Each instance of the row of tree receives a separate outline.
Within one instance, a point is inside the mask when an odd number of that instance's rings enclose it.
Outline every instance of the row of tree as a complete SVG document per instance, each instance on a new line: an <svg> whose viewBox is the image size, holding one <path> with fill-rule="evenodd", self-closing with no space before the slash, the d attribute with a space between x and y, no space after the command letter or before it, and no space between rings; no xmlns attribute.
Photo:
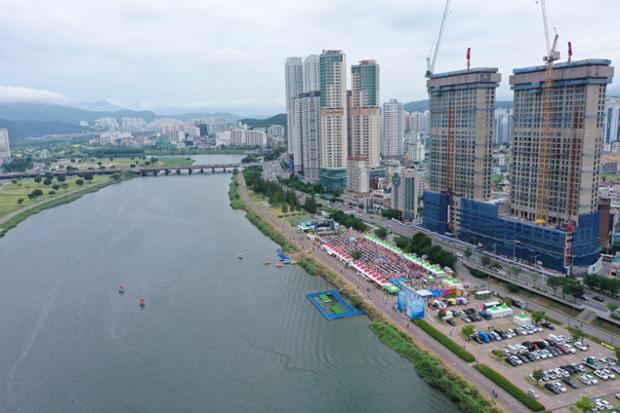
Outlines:
<svg viewBox="0 0 620 413"><path fill-rule="evenodd" d="M457 260L456 256L450 252L445 250L437 245L433 245L430 237L421 232L418 232L409 240L403 237L397 237L396 244L405 251L414 253L420 256L426 255L429 260L434 263L452 268L453 268Z"/></svg>
<svg viewBox="0 0 620 413"><path fill-rule="evenodd" d="M555 293L557 294L557 290L561 288L562 296L570 295L576 298L581 298L584 294L584 288L582 284L575 278L571 276L562 276L554 277L552 276L547 278L547 285L553 288Z"/></svg>
<svg viewBox="0 0 620 413"><path fill-rule="evenodd" d="M253 167L251 168L246 168L243 173L247 184L255 193L264 195L268 198L268 202L273 206L280 206L282 212L287 213L289 211L305 209L308 213L315 213L317 209L317 204L314 195L306 198L303 205L300 203L295 191L289 188L284 189L280 184L275 182L264 180L261 175L262 171L262 167Z"/></svg>
<svg viewBox="0 0 620 413"><path fill-rule="evenodd" d="M602 291L608 292L614 295L620 293L620 280L616 278L609 278L604 276L596 275L588 275L584 278L584 282L588 287Z"/></svg>
<svg viewBox="0 0 620 413"><path fill-rule="evenodd" d="M365 232L369 227L359 218L351 214L347 214L339 210L336 210L330 214L331 218L342 225L348 228L352 228L356 230L361 232Z"/></svg>

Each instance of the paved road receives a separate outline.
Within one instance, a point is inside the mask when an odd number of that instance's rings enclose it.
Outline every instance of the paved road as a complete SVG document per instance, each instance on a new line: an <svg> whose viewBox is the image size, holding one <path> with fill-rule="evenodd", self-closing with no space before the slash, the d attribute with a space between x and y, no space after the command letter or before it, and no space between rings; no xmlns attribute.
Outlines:
<svg viewBox="0 0 620 413"><path fill-rule="evenodd" d="M242 174L239 174L239 192L241 197L246 204L265 219L280 232L291 242L297 244L303 256L307 251L314 250L313 257L328 267L340 272L348 283L362 292L366 291L366 298L371 301L373 305L402 329L408 332L414 341L422 348L433 354L486 394L491 399L492 390L498 393L497 401L504 409L510 412L528 412L529 410L511 396L473 368L427 334L411 323L400 313L393 309L395 303L394 298L385 294L380 290L373 287L364 279L356 274L352 268L345 269L341 263L321 250L304 235L300 235L290 224L273 216L265 206L255 202L249 197Z"/></svg>

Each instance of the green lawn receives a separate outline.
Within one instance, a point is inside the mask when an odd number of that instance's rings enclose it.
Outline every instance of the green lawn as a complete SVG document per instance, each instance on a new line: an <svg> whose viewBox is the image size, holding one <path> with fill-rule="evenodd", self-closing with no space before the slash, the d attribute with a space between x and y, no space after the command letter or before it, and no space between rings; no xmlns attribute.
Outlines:
<svg viewBox="0 0 620 413"><path fill-rule="evenodd" d="M60 159L52 162L49 169L52 170L64 170L69 165L82 171L95 170L101 169L102 166L106 169L128 169L136 167L186 167L191 165L195 162L190 158L184 156L172 157L157 157L157 163L151 163L150 158L144 159L141 157L137 156L135 157L107 157L80 159L74 159L73 163L70 158L64 159Z"/></svg>
<svg viewBox="0 0 620 413"><path fill-rule="evenodd" d="M92 181L84 180L84 185L80 187L75 182L78 177L67 177L65 182L68 186L67 190L61 189L55 190L51 187L56 184L63 186L61 181L60 183L55 177L51 185L44 185L43 180L39 183L34 182L34 178L27 178L21 179L14 183L7 181L0 183L0 217L32 204L45 200L55 199L64 194L79 189L85 189L94 185L110 180L110 176L94 176ZM43 191L44 195L32 200L28 198L28 194L37 188ZM56 191L55 195L49 195L49 191ZM18 199L23 199L22 205L18 204Z"/></svg>
<svg viewBox="0 0 620 413"><path fill-rule="evenodd" d="M301 214L303 215L289 216L284 219L290 224L295 227L304 221L313 220L313 219L312 215L305 214Z"/></svg>

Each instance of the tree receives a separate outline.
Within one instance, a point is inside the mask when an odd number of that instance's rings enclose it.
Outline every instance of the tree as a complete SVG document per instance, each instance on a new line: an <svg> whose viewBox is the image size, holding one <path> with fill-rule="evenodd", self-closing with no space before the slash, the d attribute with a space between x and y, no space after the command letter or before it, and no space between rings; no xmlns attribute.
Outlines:
<svg viewBox="0 0 620 413"><path fill-rule="evenodd" d="M38 176L34 178L34 182L39 183L43 180L42 179L40 176Z"/></svg>
<svg viewBox="0 0 620 413"><path fill-rule="evenodd" d="M584 397L579 400L576 402L576 406L584 413L590 412L594 409L595 405L594 401L585 395Z"/></svg>
<svg viewBox="0 0 620 413"><path fill-rule="evenodd" d="M513 276L517 276L521 271L521 268L513 265L514 266L510 266L508 270Z"/></svg>
<svg viewBox="0 0 620 413"><path fill-rule="evenodd" d="M546 314L545 313L544 311L536 311L532 312L532 320L537 324L544 319Z"/></svg>
<svg viewBox="0 0 620 413"><path fill-rule="evenodd" d="M67 190L69 186L68 183L64 182L61 185L62 189L66 191Z"/></svg>
<svg viewBox="0 0 620 413"><path fill-rule="evenodd" d="M28 194L29 199L33 199L43 195L43 191L40 189L36 189L32 191Z"/></svg>
<svg viewBox="0 0 620 413"><path fill-rule="evenodd" d="M440 318L444 318L446 315L446 310L444 309L440 309L438 313L438 315Z"/></svg>
<svg viewBox="0 0 620 413"><path fill-rule="evenodd" d="M557 295L557 289L563 285L562 279L561 277L549 276L551 277L547 277L547 285L553 288L555 294L556 293Z"/></svg>
<svg viewBox="0 0 620 413"><path fill-rule="evenodd" d="M476 330L474 326L470 325L467 325L462 328L462 333L467 337L475 333Z"/></svg>
<svg viewBox="0 0 620 413"><path fill-rule="evenodd" d="M84 182L82 179L78 179L75 181L76 185L81 186L85 183Z"/></svg>
<svg viewBox="0 0 620 413"><path fill-rule="evenodd" d="M48 178L46 178L43 180L43 184L47 186L51 185L52 184L52 180Z"/></svg>
<svg viewBox="0 0 620 413"><path fill-rule="evenodd" d="M484 266L488 266L490 265L492 261L488 256L484 255L482 255L481 258L481 262Z"/></svg>
<svg viewBox="0 0 620 413"><path fill-rule="evenodd" d="M17 201L18 204L21 205L22 205L22 204L24 200L24 198L19 198Z"/></svg>
<svg viewBox="0 0 620 413"><path fill-rule="evenodd" d="M51 186L53 187L52 188L56 191L60 189L60 185L56 184L55 184Z"/></svg>
<svg viewBox="0 0 620 413"><path fill-rule="evenodd" d="M533 377L537 382L541 380L544 376L545 375L542 369L537 369L533 371L532 375Z"/></svg>
<svg viewBox="0 0 620 413"><path fill-rule="evenodd" d="M64 175L60 175L58 176L57 177L57 181L60 182L65 182L66 178Z"/></svg>
<svg viewBox="0 0 620 413"><path fill-rule="evenodd" d="M573 336L574 341L583 341L584 336L585 338L585 334L582 330L578 329L574 329L571 331Z"/></svg>
<svg viewBox="0 0 620 413"><path fill-rule="evenodd" d="M464 254L467 258L468 259L472 256L473 252L472 251L470 248L466 248L464 252Z"/></svg>
<svg viewBox="0 0 620 413"><path fill-rule="evenodd" d="M304 209L308 212L313 214L316 213L317 207L316 201L314 195L310 196L311 197L306 196L304 204Z"/></svg>
<svg viewBox="0 0 620 413"><path fill-rule="evenodd" d="M356 249L351 252L351 258L355 261L356 261L362 258L362 254L363 255L361 250Z"/></svg>
<svg viewBox="0 0 620 413"><path fill-rule="evenodd" d="M620 307L615 303L611 302L608 302L607 305L608 310L609 308L610 313L612 313Z"/></svg>
<svg viewBox="0 0 620 413"><path fill-rule="evenodd" d="M284 213L288 213L288 204L286 203L282 203L281 210Z"/></svg>
<svg viewBox="0 0 620 413"><path fill-rule="evenodd" d="M388 231L384 228L379 228L375 230L375 236L376 234L379 238L384 239L387 237L388 233Z"/></svg>

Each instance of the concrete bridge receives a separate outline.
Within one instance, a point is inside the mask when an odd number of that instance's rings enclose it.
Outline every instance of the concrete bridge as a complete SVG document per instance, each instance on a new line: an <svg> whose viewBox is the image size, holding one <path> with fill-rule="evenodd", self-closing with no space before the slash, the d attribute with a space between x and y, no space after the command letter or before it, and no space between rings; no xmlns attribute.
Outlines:
<svg viewBox="0 0 620 413"><path fill-rule="evenodd" d="M6 180L20 178L29 178L42 177L50 172L54 177L61 176L75 176L89 173L93 175L110 175L116 173L127 171L131 171L142 176L156 176L161 174L166 175L176 175L187 174L191 175L195 173L201 174L214 173L234 173L245 167L259 165L259 163L229 163L225 164L201 164L188 166L178 167L163 166L159 167L145 167L125 169L103 169L81 170L72 169L68 170L61 170L46 172L41 171L29 172L20 172L4 173L0 174L0 180Z"/></svg>

